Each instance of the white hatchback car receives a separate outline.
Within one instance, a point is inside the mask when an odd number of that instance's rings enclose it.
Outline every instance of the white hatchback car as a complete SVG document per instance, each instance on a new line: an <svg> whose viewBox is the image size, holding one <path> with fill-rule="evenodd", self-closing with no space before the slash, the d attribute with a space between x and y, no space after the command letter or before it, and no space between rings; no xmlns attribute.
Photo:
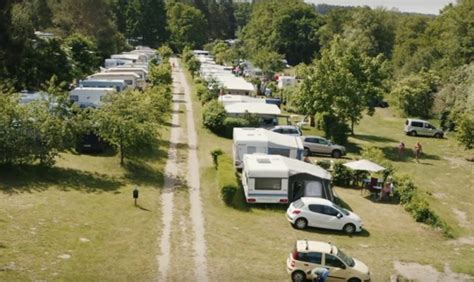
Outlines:
<svg viewBox="0 0 474 282"><path fill-rule="evenodd" d="M336 230L341 230L349 234L362 231L363 223L359 216L341 207L326 199L311 197L304 197L290 204L289 208L287 210L287 217L291 224L298 229L304 229L308 226Z"/></svg>

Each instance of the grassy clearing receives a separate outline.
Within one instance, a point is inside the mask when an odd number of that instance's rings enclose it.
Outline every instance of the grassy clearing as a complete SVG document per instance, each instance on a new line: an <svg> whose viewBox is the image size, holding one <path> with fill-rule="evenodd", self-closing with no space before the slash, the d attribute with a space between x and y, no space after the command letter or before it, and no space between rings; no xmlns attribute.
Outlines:
<svg viewBox="0 0 474 282"><path fill-rule="evenodd" d="M113 154L108 154L95 156L66 153L61 155L55 167L46 170L33 166L14 169L1 168L0 174L0 252L0 281L35 280L115 280L119 281L132 280L152 280L156 278L158 269L156 261L158 246L160 210L159 204L160 190L163 180L163 173L169 142L160 140L147 155L127 162L124 167L120 167L118 157ZM133 205L132 191L135 184L140 186L139 208ZM161 140L168 140L170 128L166 127L161 130Z"/></svg>
<svg viewBox="0 0 474 282"><path fill-rule="evenodd" d="M315 229L300 231L293 229L285 218L285 206L264 207L252 206L245 210L239 210L227 207L222 202L216 183L216 173L209 152L214 149L219 148L230 154L232 141L211 134L201 126L201 105L193 95L194 102L195 120L199 138L199 156L201 167L201 182L206 220L206 236L211 280L246 281L271 280L278 281L287 281L289 276L286 272L286 259L296 239L302 239L330 241L368 264L373 274L373 281L387 281L393 272L393 262L397 260L415 262L432 265L441 271L447 263L454 271L474 274L471 264L474 259L473 246L465 245L455 246L439 232L423 224L416 223L401 206L374 202L362 196L358 190L336 188L336 193L357 213L364 219L366 231L357 236L349 237L340 233ZM472 207L467 204L472 202L472 166L452 167L446 157L461 159L463 153L452 139L442 140L420 138L427 154L420 164L416 164L410 156L403 162L395 161L395 166L401 171L412 175L418 186L434 196L441 191L446 195L439 198L433 197L429 200L438 213L462 236L474 236L471 228L461 228L450 210L449 205L465 201L466 205L456 205L467 213L469 221L473 218ZM417 138L405 137L403 133L403 119L392 116L390 110L378 110L374 117L366 117L356 129L357 136L351 139L349 159L357 156L363 145L374 145L382 147L388 157L394 159L398 142L403 139L409 149L414 145ZM304 132L314 134L319 132L311 129ZM437 185L430 185L436 180ZM445 179L447 173L452 175Z"/></svg>

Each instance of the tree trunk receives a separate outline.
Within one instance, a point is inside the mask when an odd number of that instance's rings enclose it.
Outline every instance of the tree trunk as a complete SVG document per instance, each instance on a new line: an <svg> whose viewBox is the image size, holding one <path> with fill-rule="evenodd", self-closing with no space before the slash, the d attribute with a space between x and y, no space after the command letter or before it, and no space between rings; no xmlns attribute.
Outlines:
<svg viewBox="0 0 474 282"><path fill-rule="evenodd" d="M315 116L314 115L310 115L309 119L310 117L310 125L311 127L315 127L316 123L315 122Z"/></svg>
<svg viewBox="0 0 474 282"><path fill-rule="evenodd" d="M354 119L351 119L351 135L354 136L355 135L354 132L354 122L355 124Z"/></svg>

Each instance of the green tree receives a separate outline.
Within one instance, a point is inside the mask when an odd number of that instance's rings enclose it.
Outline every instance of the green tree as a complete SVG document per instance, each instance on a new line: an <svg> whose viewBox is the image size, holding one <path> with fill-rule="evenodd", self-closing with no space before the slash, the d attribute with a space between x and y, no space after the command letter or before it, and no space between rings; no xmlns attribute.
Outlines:
<svg viewBox="0 0 474 282"><path fill-rule="evenodd" d="M303 78L295 103L301 112L310 116L317 114L324 116L322 120L326 123L333 122L339 123L350 122L352 134L354 134L354 126L361 118L364 111L372 115L374 111L373 102L381 97L386 91L386 80L389 74L387 64L384 60L382 55L372 58L358 51L356 47L352 46L340 38L336 37L331 44L331 48L323 50L321 59L317 60L311 65L301 70L299 75Z"/></svg>
<svg viewBox="0 0 474 282"><path fill-rule="evenodd" d="M100 63L100 59L98 58L96 45L93 41L86 37L79 34L74 34L67 37L63 44L69 57L72 68L72 73L73 77L78 78L83 78L88 75L95 71L99 67Z"/></svg>
<svg viewBox="0 0 474 282"><path fill-rule="evenodd" d="M312 6L299 0L267 0L260 1L254 6L251 18L248 24L242 31L242 38L248 51L264 49L274 50L276 52L285 56L289 64L295 65L301 62L309 63L312 59L314 55L318 53L320 48L319 41L318 30L322 24L322 18L315 11Z"/></svg>
<svg viewBox="0 0 474 282"><path fill-rule="evenodd" d="M427 118L431 116L434 99L439 83L439 78L433 72L422 70L420 73L413 75L407 77L395 85L391 93L392 96L396 99L398 106L406 116L417 116Z"/></svg>
<svg viewBox="0 0 474 282"><path fill-rule="evenodd" d="M151 65L149 69L149 73L148 78L150 80L151 84L155 86L162 85L171 85L172 81L171 67L169 63L161 63L163 64L155 65Z"/></svg>
<svg viewBox="0 0 474 282"><path fill-rule="evenodd" d="M158 49L158 53L161 57L164 62L167 62L169 58L173 55L173 52L171 48L167 45L163 45Z"/></svg>
<svg viewBox="0 0 474 282"><path fill-rule="evenodd" d="M199 71L201 63L200 62L194 55L190 60L187 61L186 65L192 76L194 78L195 73Z"/></svg>
<svg viewBox="0 0 474 282"><path fill-rule="evenodd" d="M95 112L95 122L98 126L97 131L100 137L107 142L118 149L120 156L120 164L123 165L125 158L130 156L131 153L141 148L147 148L152 144L157 135L158 124L157 113L147 96L144 97L144 93L136 91L128 91L118 94L112 94L108 96L107 101L103 106Z"/></svg>
<svg viewBox="0 0 474 282"><path fill-rule="evenodd" d="M127 3L125 14L126 18L125 22L126 26L126 32L127 36L132 38L138 42L145 45L155 47L163 43L168 39L165 3L163 0L132 0Z"/></svg>
<svg viewBox="0 0 474 282"><path fill-rule="evenodd" d="M185 46L189 46L191 48L200 48L206 41L206 30L207 22L202 12L192 6L181 3L172 3L168 4L167 13L168 24L170 33L170 44L175 51L181 52Z"/></svg>
<svg viewBox="0 0 474 282"><path fill-rule="evenodd" d="M277 52L265 49L263 49L255 52L252 58L252 60L256 66L260 68L267 79L267 80L271 79L276 72L280 71L284 68L283 59L283 55L278 54Z"/></svg>

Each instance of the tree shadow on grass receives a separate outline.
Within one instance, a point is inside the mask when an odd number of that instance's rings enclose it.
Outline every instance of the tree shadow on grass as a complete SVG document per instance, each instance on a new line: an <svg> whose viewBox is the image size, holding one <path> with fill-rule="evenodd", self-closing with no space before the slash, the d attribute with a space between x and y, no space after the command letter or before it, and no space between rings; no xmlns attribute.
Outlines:
<svg viewBox="0 0 474 282"><path fill-rule="evenodd" d="M353 153L359 155L360 155L361 151L362 151L362 147L358 144L349 142L346 146L346 149L348 153Z"/></svg>
<svg viewBox="0 0 474 282"><path fill-rule="evenodd" d="M124 176L129 180L135 184L140 185L144 185L157 187L161 187L164 181L164 177L163 172L158 170L154 168L150 165L142 161L133 160L125 161L124 167L126 171Z"/></svg>
<svg viewBox="0 0 474 282"><path fill-rule="evenodd" d="M47 190L52 186L56 186L63 191L76 190L89 193L114 191L120 188L124 184L120 181L104 174L86 172L84 171L65 168L55 167L50 168L36 165L20 165L18 166L4 166L0 167L0 191L7 194L14 194L26 192L38 192Z"/></svg>
<svg viewBox="0 0 474 282"><path fill-rule="evenodd" d="M384 154L385 158L386 158L391 161L403 162L406 161L414 161L415 159L415 153L413 149L409 148L405 148L404 156L400 159L398 153L398 148L392 147L381 147L381 149ZM441 160L440 156L432 154L428 154L423 152L420 159L422 161L423 159L430 160Z"/></svg>
<svg viewBox="0 0 474 282"><path fill-rule="evenodd" d="M152 142L151 145L138 148L128 153L127 158L133 161L151 161L166 160L168 153L168 149L171 143L167 140L157 139Z"/></svg>

